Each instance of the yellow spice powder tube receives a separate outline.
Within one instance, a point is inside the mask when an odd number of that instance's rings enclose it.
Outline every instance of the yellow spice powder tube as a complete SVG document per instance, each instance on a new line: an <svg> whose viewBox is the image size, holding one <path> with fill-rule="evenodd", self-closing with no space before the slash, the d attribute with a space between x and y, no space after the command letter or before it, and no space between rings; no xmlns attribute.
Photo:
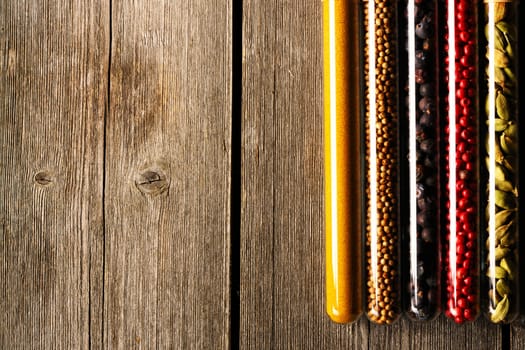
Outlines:
<svg viewBox="0 0 525 350"><path fill-rule="evenodd" d="M326 237L326 303L327 313L334 322L341 323L353 322L358 319L362 312L362 274L362 203L361 126L360 49L359 11L360 7L358 0L323 0L324 88L324 146L325 168L325 215Z"/></svg>

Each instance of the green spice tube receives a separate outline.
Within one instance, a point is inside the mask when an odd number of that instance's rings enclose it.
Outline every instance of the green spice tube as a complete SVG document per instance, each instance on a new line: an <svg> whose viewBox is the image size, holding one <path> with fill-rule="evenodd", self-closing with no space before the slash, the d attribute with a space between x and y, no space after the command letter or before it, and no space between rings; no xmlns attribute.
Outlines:
<svg viewBox="0 0 525 350"><path fill-rule="evenodd" d="M397 66L397 0L368 0L363 3L364 11L364 30L365 36L364 49L365 97L364 101L365 113L365 175L366 225L365 233L366 239L366 266L367 270L366 301L366 314L371 321L380 324L391 324L397 320L401 311L400 291L399 246L399 158Z"/></svg>
<svg viewBox="0 0 525 350"><path fill-rule="evenodd" d="M486 41L485 75L486 89L483 134L484 145L482 168L486 176L486 206L482 232L485 241L483 294L485 295L483 308L488 319L494 323L509 323L515 319L519 312L518 209L519 205L518 188L519 139L518 134L518 49L518 1L490 1L484 3L484 34Z"/></svg>

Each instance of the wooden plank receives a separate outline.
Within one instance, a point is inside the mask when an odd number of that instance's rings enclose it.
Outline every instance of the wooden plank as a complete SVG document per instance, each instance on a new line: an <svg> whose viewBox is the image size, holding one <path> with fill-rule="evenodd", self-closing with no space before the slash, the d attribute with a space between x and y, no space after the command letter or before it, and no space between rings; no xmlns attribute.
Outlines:
<svg viewBox="0 0 525 350"><path fill-rule="evenodd" d="M109 6L107 1L20 0L0 2L0 277L0 349L76 349L101 348L102 313L103 212L102 208L104 107L107 90L107 75L109 51Z"/></svg>
<svg viewBox="0 0 525 350"><path fill-rule="evenodd" d="M502 336L501 327L496 325L491 324L482 317L478 318L474 323L467 324L459 326L448 320L444 315L440 315L439 317L432 321L425 323L410 322L407 318L403 318L391 327L380 326L371 324L369 338L369 345L371 349L443 349L485 349L489 350L496 349L502 349Z"/></svg>
<svg viewBox="0 0 525 350"><path fill-rule="evenodd" d="M110 113L107 121L106 210L106 252L104 326L104 347L114 349L144 348L203 349L229 348L230 281L229 263L230 251L229 222L230 176L231 100L231 2L198 0L174 1L163 0L143 1L126 1L114 0L112 8L112 34Z"/></svg>
<svg viewBox="0 0 525 350"><path fill-rule="evenodd" d="M457 326L442 317L427 324L416 324L403 319L392 327L374 325L363 319L355 325L339 326L330 322L324 311L324 254L322 196L322 106L320 4L306 1L262 1L249 0L244 2L243 47L243 124L241 244L241 293L240 348L292 348L309 349L332 348L409 349L454 349L461 348L482 349L500 349L502 341L501 329L481 319L471 325Z"/></svg>
<svg viewBox="0 0 525 350"><path fill-rule="evenodd" d="M342 326L332 323L324 312L324 258L322 120L322 66L321 3L314 1L269 1L247 0L244 4L243 17L243 76L242 175L240 329L240 349L337 349L367 347L368 322L362 321L353 326Z"/></svg>
<svg viewBox="0 0 525 350"><path fill-rule="evenodd" d="M510 349L514 349L516 350L525 348L525 318L522 311L519 317L510 327Z"/></svg>

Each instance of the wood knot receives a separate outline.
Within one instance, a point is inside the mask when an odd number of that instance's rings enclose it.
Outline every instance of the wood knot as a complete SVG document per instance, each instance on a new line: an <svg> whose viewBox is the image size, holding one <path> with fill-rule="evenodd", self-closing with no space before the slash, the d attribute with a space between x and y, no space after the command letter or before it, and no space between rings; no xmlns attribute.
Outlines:
<svg viewBox="0 0 525 350"><path fill-rule="evenodd" d="M169 187L169 183L166 178L165 174L160 171L147 170L137 175L135 181L135 185L140 192L152 196L156 196L161 194L167 191Z"/></svg>
<svg viewBox="0 0 525 350"><path fill-rule="evenodd" d="M52 175L45 171L38 171L34 176L34 181L38 184L42 186L47 186L51 184L52 184L53 180Z"/></svg>

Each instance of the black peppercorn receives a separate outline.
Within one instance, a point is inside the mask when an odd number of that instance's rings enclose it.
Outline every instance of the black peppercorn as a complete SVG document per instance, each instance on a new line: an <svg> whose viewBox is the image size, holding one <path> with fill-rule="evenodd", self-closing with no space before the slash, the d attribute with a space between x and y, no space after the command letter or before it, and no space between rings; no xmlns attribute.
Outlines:
<svg viewBox="0 0 525 350"><path fill-rule="evenodd" d="M431 33L431 28L430 24L432 21L430 16L426 14L423 18L416 26L415 31L416 36L422 39L427 39Z"/></svg>

